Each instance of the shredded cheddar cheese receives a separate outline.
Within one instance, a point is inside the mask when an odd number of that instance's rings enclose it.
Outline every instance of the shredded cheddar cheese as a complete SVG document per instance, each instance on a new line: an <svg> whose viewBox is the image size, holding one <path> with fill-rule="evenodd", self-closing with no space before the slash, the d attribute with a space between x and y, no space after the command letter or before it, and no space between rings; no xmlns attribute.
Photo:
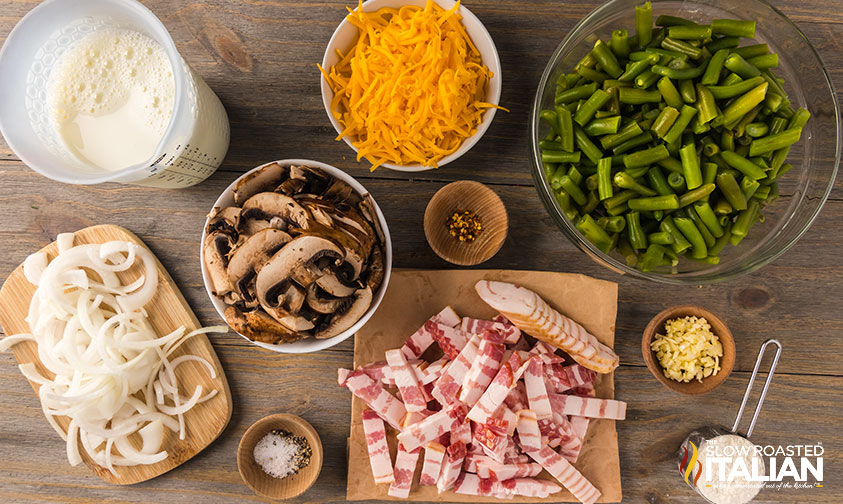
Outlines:
<svg viewBox="0 0 843 504"><path fill-rule="evenodd" d="M365 158L372 163L372 171L385 162L401 165L419 164L436 167L444 157L456 151L465 139L474 134L485 110L496 105L484 102L487 84L493 73L482 63L480 54L463 27L458 13L459 1L453 8L446 11L430 0L425 7L405 6L399 9L385 8L369 13L363 12L361 0L356 11L349 8L348 21L359 29L359 39L355 46L344 55L338 51L341 60L328 71L317 65L334 93L330 111L344 128L337 140L348 136L357 150L357 161Z"/></svg>

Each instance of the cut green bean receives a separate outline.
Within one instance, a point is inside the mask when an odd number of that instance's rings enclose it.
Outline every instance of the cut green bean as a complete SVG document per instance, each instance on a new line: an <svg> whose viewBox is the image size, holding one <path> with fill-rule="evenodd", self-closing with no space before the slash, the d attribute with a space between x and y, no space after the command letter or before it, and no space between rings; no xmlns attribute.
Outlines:
<svg viewBox="0 0 843 504"><path fill-rule="evenodd" d="M757 215L760 210L760 204L758 200L753 199L748 204L747 208L739 214L731 231L733 236L744 237L748 234L749 230L755 222Z"/></svg>
<svg viewBox="0 0 843 504"><path fill-rule="evenodd" d="M811 115L809 111L803 108L800 108L794 112L793 116L791 117L786 129L794 129L798 128L801 129L806 124L809 119Z"/></svg>
<svg viewBox="0 0 843 504"><path fill-rule="evenodd" d="M737 181L733 175L729 173L719 173L716 178L716 185L723 195L726 200L733 209L738 211L745 210L747 206L746 198Z"/></svg>
<svg viewBox="0 0 843 504"><path fill-rule="evenodd" d="M604 149L609 149L614 147L643 133L643 131L636 121L632 121L619 129L617 134L605 136L599 140Z"/></svg>
<svg viewBox="0 0 843 504"><path fill-rule="evenodd" d="M567 108L558 106L556 108L558 126L557 127L557 132L560 138L560 142L564 151L573 152L574 148L574 133L571 113Z"/></svg>
<svg viewBox="0 0 843 504"><path fill-rule="evenodd" d="M685 214L692 220L702 236L707 248L712 247L715 243L715 238L714 236L705 225L702 220L693 208L688 206L685 210Z"/></svg>
<svg viewBox="0 0 843 504"><path fill-rule="evenodd" d="M634 249L643 249L647 248L647 238L641 226L639 212L631 211L626 214L627 228L630 243Z"/></svg>
<svg viewBox="0 0 843 504"><path fill-rule="evenodd" d="M717 116L718 112L714 97L708 88L700 84L696 84L696 91L697 99L696 103L698 111L697 120L702 124L706 124Z"/></svg>
<svg viewBox="0 0 843 504"><path fill-rule="evenodd" d="M575 202L579 205L585 205L587 201L587 197L576 183L567 175L562 175L559 179L560 188L570 195L574 202Z"/></svg>
<svg viewBox="0 0 843 504"><path fill-rule="evenodd" d="M632 190L640 195L647 196L655 196L657 192L649 188L644 186L635 180L635 179L625 172L619 172L614 175L613 181L619 188Z"/></svg>
<svg viewBox="0 0 843 504"><path fill-rule="evenodd" d="M607 218L605 229L609 232L614 233L618 233L623 231L626 227L626 219L621 216L614 216Z"/></svg>
<svg viewBox="0 0 843 504"><path fill-rule="evenodd" d="M633 82L638 75L647 70L655 63L652 60L648 59L638 61L634 61L627 65L626 71L617 78L621 82Z"/></svg>
<svg viewBox="0 0 843 504"><path fill-rule="evenodd" d="M663 231L659 231L648 234L647 237L649 242L661 245L670 245L676 242L673 235L668 232Z"/></svg>
<svg viewBox="0 0 843 504"><path fill-rule="evenodd" d="M763 169L756 164L735 152L729 151L725 151L721 153L721 155L725 162L731 167L739 171L753 180L757 180L765 178L766 174Z"/></svg>
<svg viewBox="0 0 843 504"><path fill-rule="evenodd" d="M597 163L598 160L603 157L603 153L589 138L583 129L577 125L574 125L574 136L576 145L593 163Z"/></svg>
<svg viewBox="0 0 843 504"><path fill-rule="evenodd" d="M716 100L726 99L741 95L765 82L764 78L760 76L741 81L735 84L712 86L707 87Z"/></svg>
<svg viewBox="0 0 843 504"><path fill-rule="evenodd" d="M679 208L679 198L674 194L668 194L670 195L643 197L630 199L627 203L630 209L636 211L674 210Z"/></svg>
<svg viewBox="0 0 843 504"><path fill-rule="evenodd" d="M581 152L570 153L563 151L553 151L547 150L542 152L541 158L543 163L580 163Z"/></svg>
<svg viewBox="0 0 843 504"><path fill-rule="evenodd" d="M676 69L660 65L655 65L651 67L651 71L655 74L668 77L674 80L685 80L698 78L704 71L705 67L702 65L695 67L683 69Z"/></svg>
<svg viewBox="0 0 843 504"><path fill-rule="evenodd" d="M622 59L628 58L630 51L629 35L627 29L619 29L612 32L611 43L611 48L616 57Z"/></svg>
<svg viewBox="0 0 843 504"><path fill-rule="evenodd" d="M718 167L716 163L702 163L703 181L703 185L711 184L715 183L716 176L718 172Z"/></svg>
<svg viewBox="0 0 843 504"><path fill-rule="evenodd" d="M682 40L678 40L668 37L661 42L661 47L664 49L680 53L681 54L685 54L695 59L700 58L702 54L702 49Z"/></svg>
<svg viewBox="0 0 843 504"><path fill-rule="evenodd" d="M663 138L679 116L679 112L675 107L667 106L661 110L661 111L653 123L650 130L655 133L658 137Z"/></svg>
<svg viewBox="0 0 843 504"><path fill-rule="evenodd" d="M648 169L647 176L649 184L659 195L667 195L674 194L674 192L669 185L664 175L658 166L653 166Z"/></svg>
<svg viewBox="0 0 843 504"><path fill-rule="evenodd" d="M680 94L684 102L690 104L694 104L697 100L697 98L694 84L692 80L681 80L679 83L679 88Z"/></svg>
<svg viewBox="0 0 843 504"><path fill-rule="evenodd" d="M580 217L576 224L577 229L593 244L600 250L606 254L610 251L613 240L605 230L599 226L593 218L588 213Z"/></svg>
<svg viewBox="0 0 843 504"><path fill-rule="evenodd" d="M711 25L713 34L729 36L734 36L746 38L755 38L756 21L748 21L729 19L713 19Z"/></svg>
<svg viewBox="0 0 843 504"><path fill-rule="evenodd" d="M706 45L706 47L709 51L713 53L722 49L730 49L737 48L740 43L740 37L734 36L725 36L715 39Z"/></svg>
<svg viewBox="0 0 843 504"><path fill-rule="evenodd" d="M724 230L709 203L705 201L698 201L693 204L693 208L698 216L708 229L711 234L716 238L722 237Z"/></svg>
<svg viewBox="0 0 843 504"><path fill-rule="evenodd" d="M716 238L714 246L709 248L708 253L712 256L718 256L724 249L727 244L728 244L731 237L731 231L732 223L728 221L723 228L723 233L720 237Z"/></svg>
<svg viewBox="0 0 843 504"><path fill-rule="evenodd" d="M738 54L732 53L726 59L724 63L724 67L745 79L760 76L761 74L760 70L748 62Z"/></svg>
<svg viewBox="0 0 843 504"><path fill-rule="evenodd" d="M693 118L697 113L697 109L687 105L682 105L679 117L674 123L668 132L663 138L664 141L669 144L678 141L684 131L688 126Z"/></svg>
<svg viewBox="0 0 843 504"><path fill-rule="evenodd" d="M629 200L637 196L637 194L633 191L628 190L624 190L603 201L603 205L607 210L611 210L618 207L622 205L626 205Z"/></svg>
<svg viewBox="0 0 843 504"><path fill-rule="evenodd" d="M669 153L664 145L658 145L658 146L628 154L624 156L623 161L626 168L631 168L645 166L655 163L662 159L669 157Z"/></svg>
<svg viewBox="0 0 843 504"><path fill-rule="evenodd" d="M611 172L611 158L601 158L597 164L598 188L599 199L602 201L611 198L613 195L613 190Z"/></svg>
<svg viewBox="0 0 843 504"><path fill-rule="evenodd" d="M634 79L634 83L637 88L644 89L650 88L652 86L658 81L660 77L653 73L651 69L647 69L641 73Z"/></svg>
<svg viewBox="0 0 843 504"><path fill-rule="evenodd" d="M640 47L646 47L652 39L653 24L652 11L652 7L649 1L646 1L643 5L635 7L635 23L637 40Z"/></svg>
<svg viewBox="0 0 843 504"><path fill-rule="evenodd" d="M755 122L746 125L745 130L747 135L753 138L757 138L762 137L768 134L770 130L770 128L767 123L761 122Z"/></svg>
<svg viewBox="0 0 843 504"><path fill-rule="evenodd" d="M711 38L712 34L712 27L709 25L676 25L668 28L668 37L681 40L706 40Z"/></svg>
<svg viewBox="0 0 843 504"><path fill-rule="evenodd" d="M771 135L761 138L756 139L750 144L749 151L749 156L758 156L790 146L800 140L802 128L791 128L775 135Z"/></svg>
<svg viewBox="0 0 843 504"><path fill-rule="evenodd" d="M690 248L691 244L684 236L680 230L676 225L672 217L666 215L659 225L659 229L672 235L674 239L674 243L670 245L671 249L677 254L681 254Z"/></svg>
<svg viewBox="0 0 843 504"><path fill-rule="evenodd" d="M678 109L682 107L684 103L679 92L669 77L661 77L657 84L657 87L664 100L668 106Z"/></svg>
<svg viewBox="0 0 843 504"><path fill-rule="evenodd" d="M641 259L638 264L642 272L647 272L651 271L660 265L664 259L666 249L661 244L650 243L645 252L641 255Z"/></svg>
<svg viewBox="0 0 843 504"><path fill-rule="evenodd" d="M569 195L563 191L557 191L554 193L557 202L558 202L563 213L568 219L573 221L578 218L579 214L574 205Z"/></svg>
<svg viewBox="0 0 843 504"><path fill-rule="evenodd" d="M601 84L610 77L608 74L586 67L581 67L576 70L576 72L586 79L597 83Z"/></svg>
<svg viewBox="0 0 843 504"><path fill-rule="evenodd" d="M661 99L661 93L658 91L647 91L642 89L632 88L619 88L619 99L620 103L638 105L645 103L658 103Z"/></svg>
<svg viewBox="0 0 843 504"><path fill-rule="evenodd" d="M599 119L595 119L585 125L584 130L589 136L599 136L617 133L621 120L621 116L613 116Z"/></svg>
<svg viewBox="0 0 843 504"><path fill-rule="evenodd" d="M592 55L604 71L614 78L618 78L623 72L623 70L620 66L616 57L607 44L601 40L598 40L595 44L592 50Z"/></svg>
<svg viewBox="0 0 843 504"><path fill-rule="evenodd" d="M610 98L610 94L601 89L597 89L576 112L573 119L575 122L581 126L585 126L593 117L596 111L608 102Z"/></svg>
<svg viewBox="0 0 843 504"><path fill-rule="evenodd" d="M716 85L720 79L720 75L724 65L724 63L729 54L729 49L721 49L716 51L710 59L701 79L699 84L706 85L704 86Z"/></svg>
<svg viewBox="0 0 843 504"><path fill-rule="evenodd" d="M707 184L698 187L695 189L687 191L678 197L679 207L683 208L697 201L703 200L715 190L716 186L715 184Z"/></svg>
<svg viewBox="0 0 843 504"><path fill-rule="evenodd" d="M691 257L699 259L704 258L708 256L708 252L706 244L698 228L690 218L676 217L674 222L688 242L690 242L692 248Z"/></svg>
<svg viewBox="0 0 843 504"><path fill-rule="evenodd" d="M763 70L777 67L779 63L778 55L774 53L766 54L749 58L747 62L759 70Z"/></svg>
<svg viewBox="0 0 843 504"><path fill-rule="evenodd" d="M636 147L647 144L653 141L653 134L647 131L613 148L613 154L620 155Z"/></svg>
<svg viewBox="0 0 843 504"><path fill-rule="evenodd" d="M667 178L668 185L675 191L686 191L686 186L684 176L680 173L675 172L671 172Z"/></svg>
<svg viewBox="0 0 843 504"><path fill-rule="evenodd" d="M744 177L740 182L740 186L747 200L753 196L760 186L759 182L748 177Z"/></svg>
<svg viewBox="0 0 843 504"><path fill-rule="evenodd" d="M740 47L737 47L731 50L731 52L739 55L745 59L749 59L755 57L764 55L769 53L769 48L768 44L757 44Z"/></svg>
<svg viewBox="0 0 843 504"><path fill-rule="evenodd" d="M765 82L749 91L738 98L730 105L729 105L717 119L722 119L722 124L728 128L730 124L738 122L741 118L764 100L769 84Z"/></svg>
<svg viewBox="0 0 843 504"><path fill-rule="evenodd" d="M555 99L555 104L565 104L588 98L598 89L598 84L593 82L593 83L575 87L556 94Z"/></svg>
<svg viewBox="0 0 843 504"><path fill-rule="evenodd" d="M687 144L680 149L679 153L683 168L683 174L685 178L687 188L690 190L702 186L702 174L696 150L695 144Z"/></svg>

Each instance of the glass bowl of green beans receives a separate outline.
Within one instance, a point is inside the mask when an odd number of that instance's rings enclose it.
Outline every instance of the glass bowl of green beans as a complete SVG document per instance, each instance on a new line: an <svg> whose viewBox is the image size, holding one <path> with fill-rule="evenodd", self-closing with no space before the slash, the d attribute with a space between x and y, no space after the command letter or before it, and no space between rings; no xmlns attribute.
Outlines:
<svg viewBox="0 0 843 504"><path fill-rule="evenodd" d="M723 281L757 269L783 254L804 234L819 213L833 185L841 155L840 112L836 94L823 62L806 37L788 18L764 0L720 0L666 1L612 0L592 11L562 41L546 66L531 112L533 175L541 200L562 232L593 259L622 274L673 284Z"/></svg>

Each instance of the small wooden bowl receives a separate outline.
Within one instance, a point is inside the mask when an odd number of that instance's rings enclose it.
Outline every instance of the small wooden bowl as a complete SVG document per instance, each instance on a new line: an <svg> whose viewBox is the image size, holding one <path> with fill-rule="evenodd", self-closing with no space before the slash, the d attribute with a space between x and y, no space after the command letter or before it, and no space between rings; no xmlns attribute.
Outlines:
<svg viewBox="0 0 843 504"><path fill-rule="evenodd" d="M496 193L483 184L472 181L456 181L443 187L434 194L427 206L424 217L424 229L426 238L433 251L441 258L451 263L462 266L470 266L482 263L495 255L501 248L508 232L508 218L505 206ZM449 234L447 222L453 212L470 210L479 217L483 229L473 242L461 242Z"/></svg>
<svg viewBox="0 0 843 504"><path fill-rule="evenodd" d="M239 472L246 485L254 491L257 495L271 499L280 500L294 498L307 491L316 481L320 473L323 461L323 450L321 440L317 432L308 422L297 416L288 414L275 414L263 418L254 423L244 434L238 446L237 461ZM294 435L305 437L312 448L312 453L310 463L296 474L279 479L267 474L255 460L253 454L255 446L266 434L275 429L282 429L290 432Z"/></svg>
<svg viewBox="0 0 843 504"><path fill-rule="evenodd" d="M642 338L642 351L644 359L651 373L664 385L668 388L685 395L698 395L707 393L723 383L732 371L735 361L735 343L731 332L723 321L713 313L703 308L691 305L681 305L664 310L654 317L645 328ZM723 355L720 359L720 370L717 374L705 378L701 381L679 382L666 377L654 351L649 347L658 332L663 332L665 322L670 319L680 318L688 316L694 316L704 318L709 322L712 331L720 340L723 350Z"/></svg>

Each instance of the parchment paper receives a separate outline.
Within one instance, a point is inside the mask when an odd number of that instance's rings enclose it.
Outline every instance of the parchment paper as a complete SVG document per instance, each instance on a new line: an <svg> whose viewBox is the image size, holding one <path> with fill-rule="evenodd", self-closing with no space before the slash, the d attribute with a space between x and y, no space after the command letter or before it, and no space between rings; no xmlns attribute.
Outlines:
<svg viewBox="0 0 843 504"><path fill-rule="evenodd" d="M452 306L460 316L489 319L496 314L474 291L474 284L481 279L507 281L532 289L544 298L551 306L580 323L604 344L613 347L617 302L617 284L580 275L551 272L500 270L393 270L386 295L374 316L355 336L354 361L355 367L384 359L384 351L400 347L407 338L430 317L447 305ZM620 502L622 498L617 437L614 420L591 420L584 445L575 467L602 492L599 502ZM398 500L387 495L389 484L374 485L361 419L362 401L354 397L352 401L351 428L348 452L347 500L365 500L369 499ZM447 502L507 502L491 497L481 497L455 494L451 490L439 496L435 487L417 485L422 463L418 463L409 500ZM597 376L596 395L601 398L614 398L613 374ZM509 502L577 502L566 489L545 499L518 497ZM387 425L389 443L394 463L396 451L395 432ZM538 478L553 479L545 471Z"/></svg>

